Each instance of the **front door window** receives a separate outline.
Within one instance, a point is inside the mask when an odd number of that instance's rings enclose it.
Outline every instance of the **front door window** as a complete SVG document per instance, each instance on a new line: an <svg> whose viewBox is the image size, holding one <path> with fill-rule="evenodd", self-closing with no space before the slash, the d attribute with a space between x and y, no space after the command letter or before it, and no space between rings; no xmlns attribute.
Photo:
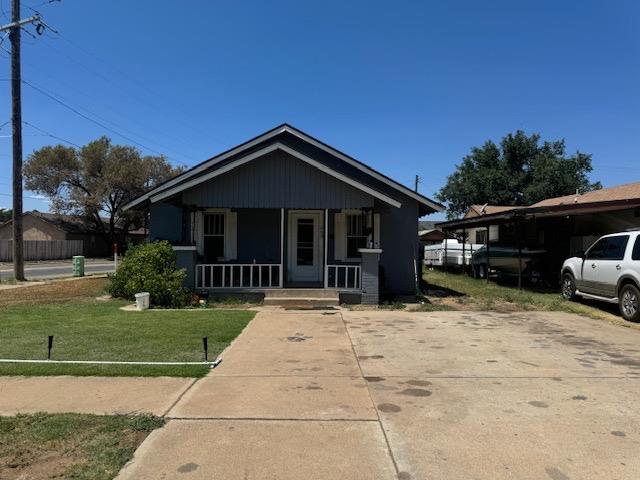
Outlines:
<svg viewBox="0 0 640 480"><path fill-rule="evenodd" d="M313 265L314 259L314 222L313 218L299 218L297 221L297 265L304 266Z"/></svg>

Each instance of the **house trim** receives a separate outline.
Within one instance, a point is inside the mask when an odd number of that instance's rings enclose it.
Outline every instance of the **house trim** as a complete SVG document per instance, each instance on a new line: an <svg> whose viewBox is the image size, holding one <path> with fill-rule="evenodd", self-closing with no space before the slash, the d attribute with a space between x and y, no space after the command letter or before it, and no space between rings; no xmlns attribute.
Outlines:
<svg viewBox="0 0 640 480"><path fill-rule="evenodd" d="M397 208L402 207L401 203L361 183L356 181L297 151L283 144L278 142L238 159L219 169L200 176L191 180L159 193L150 197L151 202L154 203L174 195L180 192L221 175L249 162L276 150L281 150L303 161L325 173L381 200L388 204ZM133 204L128 204L129 209Z"/></svg>

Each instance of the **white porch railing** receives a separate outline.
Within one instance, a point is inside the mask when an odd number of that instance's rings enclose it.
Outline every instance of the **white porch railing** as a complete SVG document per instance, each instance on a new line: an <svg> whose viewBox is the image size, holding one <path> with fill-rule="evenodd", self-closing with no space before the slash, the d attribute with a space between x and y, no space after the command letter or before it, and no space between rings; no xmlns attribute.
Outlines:
<svg viewBox="0 0 640 480"><path fill-rule="evenodd" d="M281 264L196 264L196 279L195 277L196 288L202 289L219 288L282 288L280 271L281 269Z"/></svg>
<svg viewBox="0 0 640 480"><path fill-rule="evenodd" d="M325 274L326 278L325 286L328 288L346 289L361 290L361 265L327 265Z"/></svg>

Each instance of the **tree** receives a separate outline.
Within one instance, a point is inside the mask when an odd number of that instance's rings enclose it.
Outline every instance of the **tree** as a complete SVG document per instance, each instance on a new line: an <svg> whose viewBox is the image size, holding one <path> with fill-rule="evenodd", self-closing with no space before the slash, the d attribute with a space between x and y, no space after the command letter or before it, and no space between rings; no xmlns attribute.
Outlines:
<svg viewBox="0 0 640 480"><path fill-rule="evenodd" d="M518 130L515 134L509 134L503 138L499 146L489 139L482 147L474 147L448 178L446 184L437 195L438 199L448 204L448 215L449 219L461 217L472 204L517 205L530 205L544 199L601 188L600 182L590 183L588 173L592 171L591 155L579 152L567 157L564 140L548 141L541 142L539 133L528 136L522 131Z"/></svg>
<svg viewBox="0 0 640 480"><path fill-rule="evenodd" d="M0 208L0 224L4 223L12 219L12 210L10 209Z"/></svg>
<svg viewBox="0 0 640 480"><path fill-rule="evenodd" d="M24 167L25 185L27 189L49 197L54 212L81 216L94 225L96 229L108 235L111 242L116 238L116 231L127 231L142 225L142 216L133 212L123 212L122 207L131 200L160 183L180 173L181 169L173 168L164 156L144 156L134 147L113 144L109 138L102 137L80 148L76 148L60 145L46 146L33 152L29 157Z"/></svg>

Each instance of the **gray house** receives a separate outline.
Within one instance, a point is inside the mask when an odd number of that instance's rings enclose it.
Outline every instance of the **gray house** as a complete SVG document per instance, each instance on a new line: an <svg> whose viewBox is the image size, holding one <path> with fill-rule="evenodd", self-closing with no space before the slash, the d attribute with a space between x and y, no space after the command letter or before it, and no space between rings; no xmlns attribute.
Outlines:
<svg viewBox="0 0 640 480"><path fill-rule="evenodd" d="M187 269L188 286L196 291L266 293L274 289L313 288L329 289L353 301L377 303L379 290L393 294L412 294L416 290L418 247L418 217L444 209L441 205L396 182L353 158L286 124L271 130L196 166L129 203L125 208L149 210L150 214L150 239L170 240L177 254L179 265Z"/></svg>

